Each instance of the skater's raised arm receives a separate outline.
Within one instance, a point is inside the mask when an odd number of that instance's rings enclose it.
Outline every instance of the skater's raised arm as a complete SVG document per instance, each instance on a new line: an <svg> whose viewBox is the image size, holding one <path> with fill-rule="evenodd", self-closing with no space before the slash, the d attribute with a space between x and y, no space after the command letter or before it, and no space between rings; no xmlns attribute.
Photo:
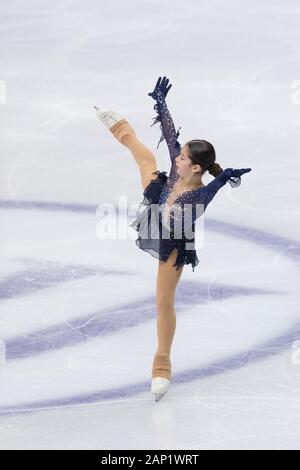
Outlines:
<svg viewBox="0 0 300 470"><path fill-rule="evenodd" d="M173 120L168 109L165 99L172 85L168 85L169 81L165 76L161 81L161 77L159 77L156 84L154 91L147 94L150 96L156 101L154 108L157 113L157 115L154 119L152 126L158 122L160 122L160 126L162 133L159 141L157 147L158 148L160 143L165 139L169 150L170 157L172 164L175 162L175 158L177 157L181 150L181 146L177 139L178 139L180 127L176 133L176 131Z"/></svg>

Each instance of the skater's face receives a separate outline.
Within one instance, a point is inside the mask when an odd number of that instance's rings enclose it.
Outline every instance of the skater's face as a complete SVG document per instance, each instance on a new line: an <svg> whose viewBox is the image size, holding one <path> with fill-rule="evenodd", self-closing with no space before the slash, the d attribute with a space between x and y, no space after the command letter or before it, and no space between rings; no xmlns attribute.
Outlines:
<svg viewBox="0 0 300 470"><path fill-rule="evenodd" d="M193 176L193 173L201 171L201 169L200 165L194 165L188 155L188 150L187 145L184 145L181 150L180 154L175 158L177 173L182 177L189 177Z"/></svg>

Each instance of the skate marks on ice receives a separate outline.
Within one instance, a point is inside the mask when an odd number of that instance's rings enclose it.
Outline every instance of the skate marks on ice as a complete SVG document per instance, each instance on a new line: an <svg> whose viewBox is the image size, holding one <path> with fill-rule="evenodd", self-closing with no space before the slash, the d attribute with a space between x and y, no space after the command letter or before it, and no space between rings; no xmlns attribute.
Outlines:
<svg viewBox="0 0 300 470"><path fill-rule="evenodd" d="M213 375L248 364L252 361L262 360L289 347L292 341L297 339L300 334L300 325L296 324L293 328L271 340L266 341L250 351L240 354L233 355L228 359L219 361L207 367L191 369L173 377L172 383L181 383L195 380ZM11 407L4 407L0 410L2 414L32 411L51 407L64 406L118 399L131 396L149 389L149 381L109 390L77 395L27 404L21 404ZM281 250L285 256L299 262L300 256L300 245L293 241L257 230L214 220L207 220L207 226L209 230L221 232L238 239L242 239L277 251ZM60 348L74 343L74 339L69 337L63 325L57 325L49 329L34 332L32 336L37 340L34 348L32 346L35 342L28 338L16 337L8 341L6 345L8 362L21 357L38 354L49 349L46 337L49 333L53 334L55 347ZM116 316L111 324L99 317L104 312L95 312L80 319L71 326L79 331L83 324L82 335L76 336L79 343L81 336L86 338L84 327L89 328L88 336L108 334L117 329L112 327L116 322ZM198 283L198 294L193 298L190 294L195 295L195 283L183 281L178 290L178 312L184 310L184 305L192 301L196 304L205 302L204 291L208 292L207 287ZM229 296L250 295L263 294L267 295L275 293L271 291L218 285L215 289L216 296L221 300ZM153 299L144 299L139 305L146 304L145 311L128 322L128 316L132 308L136 309L136 303L123 306L128 315L122 316L123 322L119 328L129 328L145 320L145 313L149 315L147 319L154 318L155 312L149 308ZM53 265L54 270L50 270L51 280L45 275L44 282L36 286L36 289L46 287L48 282L64 282L72 272L68 267L56 272ZM13 290L6 279L1 291L9 297ZM80 266L81 275L90 275L91 271ZM69 207L64 207L63 210L81 210L77 205ZM25 291L16 289L15 296L24 295ZM11 276L11 283L18 283L18 276ZM110 316L114 314L113 308L109 313ZM56 210L52 205L51 210ZM61 204L58 210L62 210ZM42 340L39 336L43 336Z"/></svg>

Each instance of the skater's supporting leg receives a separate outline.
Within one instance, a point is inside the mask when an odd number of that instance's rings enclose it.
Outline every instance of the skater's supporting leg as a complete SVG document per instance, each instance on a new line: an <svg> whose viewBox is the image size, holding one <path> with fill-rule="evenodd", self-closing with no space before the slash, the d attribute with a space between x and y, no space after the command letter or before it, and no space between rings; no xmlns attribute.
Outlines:
<svg viewBox="0 0 300 470"><path fill-rule="evenodd" d="M174 307L176 287L182 273L184 266L177 270L172 265L175 263L177 254L177 249L175 248L170 255L167 262L159 261L156 289L157 323L157 334L158 344L157 351L154 358L152 370L152 377L163 377L169 380L171 379L171 364L170 357L171 347L176 327L176 316Z"/></svg>
<svg viewBox="0 0 300 470"><path fill-rule="evenodd" d="M138 165L140 172L143 190L149 184L151 180L157 177L151 173L156 172L157 168L156 160L154 155L143 143L139 141L134 130L127 120L123 119L111 127L110 130L117 140L125 146L130 150Z"/></svg>

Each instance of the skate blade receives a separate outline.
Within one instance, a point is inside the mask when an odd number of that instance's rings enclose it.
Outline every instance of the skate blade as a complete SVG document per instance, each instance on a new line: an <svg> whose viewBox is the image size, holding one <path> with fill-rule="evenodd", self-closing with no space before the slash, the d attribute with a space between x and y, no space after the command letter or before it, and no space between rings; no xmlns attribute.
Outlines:
<svg viewBox="0 0 300 470"><path fill-rule="evenodd" d="M164 391L166 392L159 394L155 394L155 400L156 402L160 401L163 397L163 396L167 394L168 391Z"/></svg>

